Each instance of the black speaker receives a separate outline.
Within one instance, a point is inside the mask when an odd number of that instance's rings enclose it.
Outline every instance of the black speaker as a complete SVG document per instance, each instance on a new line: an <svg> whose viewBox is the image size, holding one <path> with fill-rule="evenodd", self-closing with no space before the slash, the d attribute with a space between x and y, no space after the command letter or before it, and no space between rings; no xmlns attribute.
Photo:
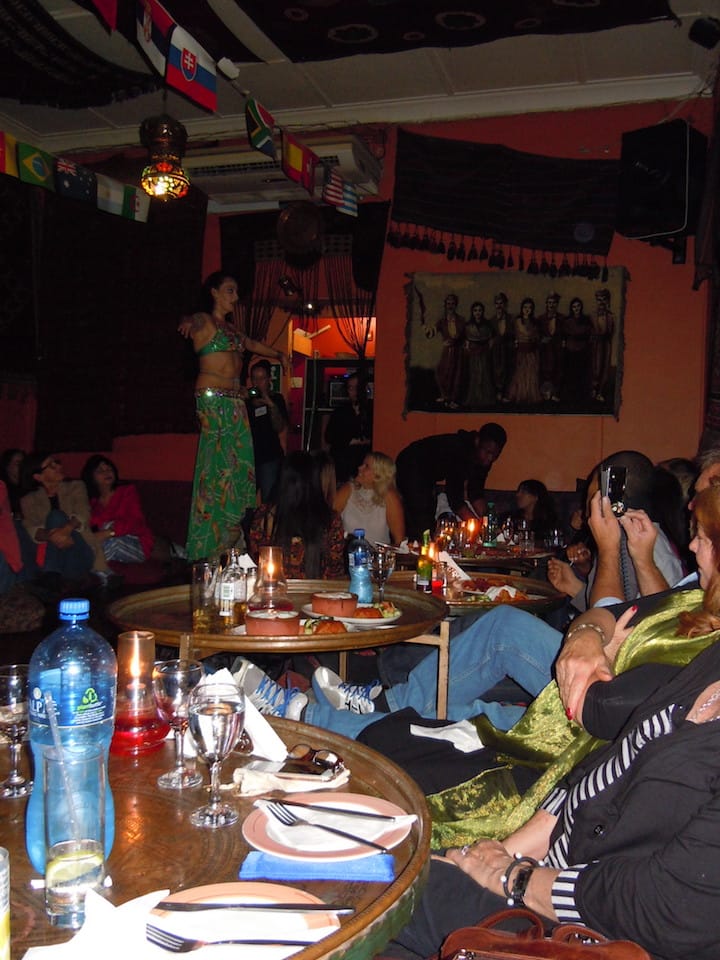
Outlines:
<svg viewBox="0 0 720 960"><path fill-rule="evenodd" d="M649 239L694 234L704 185L707 138L683 120L679 119L668 123L640 129L623 134L618 207L616 230L628 238Z"/></svg>

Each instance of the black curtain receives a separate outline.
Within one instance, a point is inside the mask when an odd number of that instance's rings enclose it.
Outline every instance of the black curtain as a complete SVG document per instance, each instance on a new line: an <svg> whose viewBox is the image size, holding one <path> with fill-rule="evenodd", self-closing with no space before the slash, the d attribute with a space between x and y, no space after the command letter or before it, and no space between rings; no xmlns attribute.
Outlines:
<svg viewBox="0 0 720 960"><path fill-rule="evenodd" d="M35 239L38 340L38 415L36 444L47 449L107 449L116 435L195 431L193 392L194 361L191 346L176 333L180 317L195 303L201 278L202 249L207 199L196 190L180 202L152 203L148 223L134 222L32 187L43 204L40 232Z"/></svg>

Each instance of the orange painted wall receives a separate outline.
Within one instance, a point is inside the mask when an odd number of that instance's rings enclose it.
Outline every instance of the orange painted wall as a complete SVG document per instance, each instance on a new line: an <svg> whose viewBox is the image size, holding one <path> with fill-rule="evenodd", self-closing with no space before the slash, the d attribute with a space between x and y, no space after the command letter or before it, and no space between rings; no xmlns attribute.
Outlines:
<svg viewBox="0 0 720 960"><path fill-rule="evenodd" d="M624 376L620 417L496 415L509 437L507 448L491 473L491 486L508 489L530 475L542 480L552 489L574 489L576 477L585 475L592 464L617 448L638 448L654 459L695 454L700 436L704 405L707 290L693 291L692 242L688 247L688 265L673 267L669 251L617 236L610 251L609 266L624 265L630 273L624 325L625 335ZM711 102L704 100L686 104L665 103L548 114L522 115L463 122L417 125L408 129L429 135L506 145L517 150L574 158L619 158L622 133L680 115L707 134L711 121ZM474 428L485 419L476 415L412 413L403 418L405 381L404 352L405 303L403 289L407 273L473 271L478 265L449 263L443 258L418 251L396 250L386 246L378 291L375 378L375 446L393 456L410 441L434 433ZM124 476L190 479L192 475L196 436L117 437L112 452ZM207 223L203 273L216 269L220 262L219 217L210 216ZM395 132L390 129L380 198L391 198L394 179ZM344 346L326 334L314 342L329 357ZM68 475L77 474L85 455L65 455Z"/></svg>

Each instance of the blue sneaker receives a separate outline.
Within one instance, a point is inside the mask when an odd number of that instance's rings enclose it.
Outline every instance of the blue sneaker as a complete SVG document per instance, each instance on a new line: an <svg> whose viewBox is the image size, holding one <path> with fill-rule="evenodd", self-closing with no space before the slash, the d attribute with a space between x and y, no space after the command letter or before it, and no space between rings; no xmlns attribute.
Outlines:
<svg viewBox="0 0 720 960"><path fill-rule="evenodd" d="M250 661L240 658L240 669L233 674L235 681L259 712L267 716L275 716L299 721L308 702L308 697L296 687L286 688L274 681L257 666Z"/></svg>
<svg viewBox="0 0 720 960"><path fill-rule="evenodd" d="M327 667L318 667L313 676L313 685L336 710L346 710L359 714L368 714L374 712L375 707L373 701L382 692L382 685L379 680L364 684L349 683Z"/></svg>

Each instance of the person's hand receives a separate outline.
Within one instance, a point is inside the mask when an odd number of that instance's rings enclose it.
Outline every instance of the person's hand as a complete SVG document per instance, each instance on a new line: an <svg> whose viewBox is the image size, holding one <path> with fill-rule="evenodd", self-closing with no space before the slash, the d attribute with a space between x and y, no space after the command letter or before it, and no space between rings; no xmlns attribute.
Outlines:
<svg viewBox="0 0 720 960"><path fill-rule="evenodd" d="M550 583L556 590L570 597L574 597L583 587L583 583L575 574L569 564L552 557L548 560L547 576Z"/></svg>
<svg viewBox="0 0 720 960"><path fill-rule="evenodd" d="M627 536L628 551L632 560L635 565L648 565L654 562L653 557L655 543L657 539L657 530L645 511L634 509L626 512L620 519L620 523Z"/></svg>
<svg viewBox="0 0 720 960"><path fill-rule="evenodd" d="M116 532L111 528L107 528L96 531L95 536L98 541L103 542L114 537Z"/></svg>
<svg viewBox="0 0 720 960"><path fill-rule="evenodd" d="M286 354L281 351L277 351L278 355L277 358L281 365L283 373L287 373L288 369L288 358Z"/></svg>
<svg viewBox="0 0 720 960"><path fill-rule="evenodd" d="M58 549L67 549L73 546L73 542L71 532L66 526L50 530L47 538L50 543Z"/></svg>
<svg viewBox="0 0 720 960"><path fill-rule="evenodd" d="M186 339L190 337L193 323L191 317L187 317L182 320L177 329L177 332Z"/></svg>
<svg viewBox="0 0 720 960"><path fill-rule="evenodd" d="M501 842L494 840L483 840L475 844L459 849L451 849L446 852L446 859L454 863L483 887L499 895L503 895L502 878L513 861L513 858Z"/></svg>
<svg viewBox="0 0 720 960"><path fill-rule="evenodd" d="M598 490L593 496L590 502L590 511L588 519L589 526L595 540L598 552L606 555L619 554L621 534L618 518L613 514L609 498L601 496Z"/></svg>
<svg viewBox="0 0 720 960"><path fill-rule="evenodd" d="M577 543L569 545L566 549L566 554L568 561L572 564L577 564L580 566L590 565L592 561L592 553L585 543Z"/></svg>

